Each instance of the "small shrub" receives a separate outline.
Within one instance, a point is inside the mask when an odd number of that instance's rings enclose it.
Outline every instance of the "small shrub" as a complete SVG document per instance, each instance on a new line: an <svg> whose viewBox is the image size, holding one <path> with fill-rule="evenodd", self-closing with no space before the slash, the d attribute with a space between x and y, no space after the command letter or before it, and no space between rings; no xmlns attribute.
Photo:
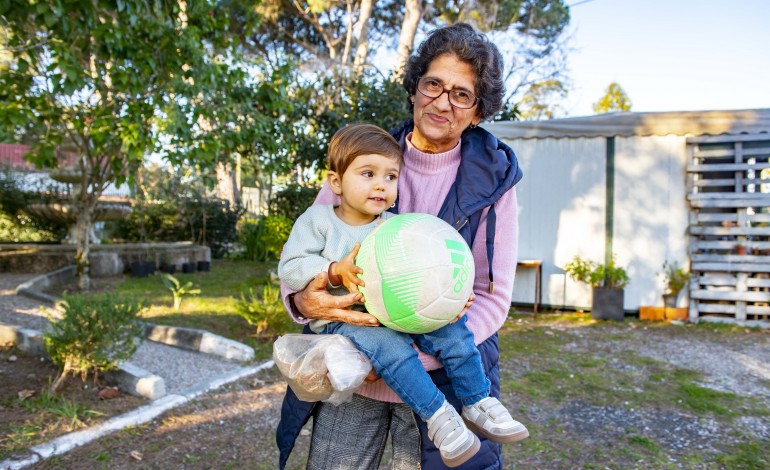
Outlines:
<svg viewBox="0 0 770 470"><path fill-rule="evenodd" d="M293 225L293 221L281 215L272 215L264 218L265 231L263 238L266 250L273 260L278 260L284 245L287 241Z"/></svg>
<svg viewBox="0 0 770 470"><path fill-rule="evenodd" d="M625 269L616 265L614 257L609 264L605 265L583 259L579 256L575 256L572 261L564 267L566 273L574 280L578 282L583 282L594 288L624 289L630 280Z"/></svg>
<svg viewBox="0 0 770 470"><path fill-rule="evenodd" d="M283 305L279 287L272 285L268 280L261 284L261 294L257 295L251 287L245 292L241 292L241 300L236 303L236 310L248 323L256 328L256 337L263 339L272 339L293 330L295 325Z"/></svg>
<svg viewBox="0 0 770 470"><path fill-rule="evenodd" d="M288 239L293 224L291 220L281 215L271 215L256 219L251 217L241 224L239 232L239 243L243 250L241 257L251 261L259 261L278 260L284 245Z"/></svg>
<svg viewBox="0 0 770 470"><path fill-rule="evenodd" d="M263 218L248 218L240 225L238 235L238 241L243 251L238 257L251 261L267 261L269 254L264 242L265 225Z"/></svg>
<svg viewBox="0 0 770 470"><path fill-rule="evenodd" d="M111 295L94 298L65 295L62 305L65 315L60 319L51 318L51 329L44 334L44 346L54 364L61 368L61 373L52 386L54 393L62 386L68 375L79 375L84 382L90 372L96 381L100 372L116 369L120 363L129 359L135 352L144 333L144 326L136 317L142 307L137 302L120 300Z"/></svg>
<svg viewBox="0 0 770 470"><path fill-rule="evenodd" d="M181 303L184 296L193 295L199 295L202 291L198 288L194 288L193 283L189 281L183 285L181 283L177 278L169 274L164 274L163 279L164 285L172 292L173 300L173 308L177 311L180 309Z"/></svg>
<svg viewBox="0 0 770 470"><path fill-rule="evenodd" d="M667 260L663 265L664 282L666 287L666 293L674 295L678 295L682 289L686 286L690 278L690 273L685 268L680 266L677 262L669 263Z"/></svg>

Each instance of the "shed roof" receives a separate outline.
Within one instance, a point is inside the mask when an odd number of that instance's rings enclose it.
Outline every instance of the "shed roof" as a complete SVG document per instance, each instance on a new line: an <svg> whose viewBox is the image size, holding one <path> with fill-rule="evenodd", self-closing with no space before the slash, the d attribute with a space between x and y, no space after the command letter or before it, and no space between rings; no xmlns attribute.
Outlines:
<svg viewBox="0 0 770 470"><path fill-rule="evenodd" d="M544 121L516 121L484 123L483 127L502 139L559 138L633 136L667 135L698 136L706 135L770 133L770 108L758 109L717 111L649 112L619 112L580 117L556 119Z"/></svg>

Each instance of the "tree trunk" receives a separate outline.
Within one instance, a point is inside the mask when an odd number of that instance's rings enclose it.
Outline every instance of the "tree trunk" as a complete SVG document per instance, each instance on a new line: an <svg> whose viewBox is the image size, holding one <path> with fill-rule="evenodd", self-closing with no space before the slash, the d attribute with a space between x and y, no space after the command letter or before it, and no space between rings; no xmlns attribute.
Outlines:
<svg viewBox="0 0 770 470"><path fill-rule="evenodd" d="M356 51L354 62L356 73L360 73L362 70L368 54L368 32L369 22L373 6L376 0L362 0L360 7L360 11L358 21L355 28L355 35L357 40Z"/></svg>
<svg viewBox="0 0 770 470"><path fill-rule="evenodd" d="M397 56L392 74L392 80L397 81L403 78L404 68L411 53L418 25L421 19L422 13L422 9L421 0L405 0L405 5L406 9L403 23L401 29L397 51Z"/></svg>
<svg viewBox="0 0 770 470"><path fill-rule="evenodd" d="M85 292L90 291L90 251L92 224L91 216L92 212L88 207L79 207L76 223L77 243L75 260L78 277L78 290Z"/></svg>

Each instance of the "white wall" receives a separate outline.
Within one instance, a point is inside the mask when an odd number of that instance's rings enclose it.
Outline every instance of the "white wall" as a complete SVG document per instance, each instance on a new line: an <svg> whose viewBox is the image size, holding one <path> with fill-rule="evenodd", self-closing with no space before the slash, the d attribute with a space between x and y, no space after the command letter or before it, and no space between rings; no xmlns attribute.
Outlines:
<svg viewBox="0 0 770 470"><path fill-rule="evenodd" d="M520 230L519 259L540 259L543 263L543 303L558 306L590 308L591 294L589 287L565 277L562 267L576 255L599 262L604 261L606 192L605 166L606 138L562 138L505 140L516 152L525 177L517 186ZM615 138L615 193L613 250L619 263L628 269L631 281L625 292L625 309L636 310L641 305L659 305L663 286L660 274L664 260L686 261L686 244L687 208L685 196L685 138L676 136ZM534 299L534 269L518 268L513 297L513 303L532 303Z"/></svg>
<svg viewBox="0 0 770 470"><path fill-rule="evenodd" d="M627 309L637 309L641 305L662 305L663 281L662 273L664 260L676 261L681 264L687 261L687 234L688 208L686 200L685 170L686 164L686 137L670 135L666 136L655 136L616 138L615 177L614 239L613 246L619 262L628 269L631 281L625 292L625 304Z"/></svg>
<svg viewBox="0 0 770 470"><path fill-rule="evenodd" d="M604 248L605 138L580 139L525 139L507 142L517 153L524 177L517 187L519 210L519 259L540 259L543 263L543 303L558 306L590 306L590 289L567 279L562 268L576 254L599 261L603 258ZM514 288L513 302L532 303L534 296L534 270L519 267Z"/></svg>

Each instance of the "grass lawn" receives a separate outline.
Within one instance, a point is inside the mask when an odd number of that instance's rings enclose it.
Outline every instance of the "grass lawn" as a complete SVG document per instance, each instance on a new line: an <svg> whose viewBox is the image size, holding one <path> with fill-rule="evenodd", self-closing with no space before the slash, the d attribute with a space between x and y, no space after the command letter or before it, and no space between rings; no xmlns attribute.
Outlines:
<svg viewBox="0 0 770 470"><path fill-rule="evenodd" d="M256 329L237 313L236 304L241 300L241 293L246 292L251 288L256 292L262 292L258 287L258 282L267 276L269 270L275 268L275 263L262 263L228 260L213 260L210 272L200 272L174 275L183 285L189 282L201 290L201 294L185 296L178 311L174 310L172 293L165 285L160 275L154 275L144 278L124 277L112 285L112 291L121 297L139 300L146 307L141 314L142 319L152 323L190 328L201 329L241 342L256 349L256 359L264 359L272 354L272 337L259 338L255 337ZM289 325L290 331L300 332L300 327ZM95 296L104 295L99 292L95 292L89 295Z"/></svg>

